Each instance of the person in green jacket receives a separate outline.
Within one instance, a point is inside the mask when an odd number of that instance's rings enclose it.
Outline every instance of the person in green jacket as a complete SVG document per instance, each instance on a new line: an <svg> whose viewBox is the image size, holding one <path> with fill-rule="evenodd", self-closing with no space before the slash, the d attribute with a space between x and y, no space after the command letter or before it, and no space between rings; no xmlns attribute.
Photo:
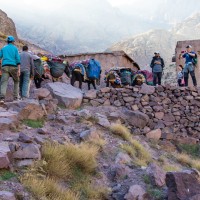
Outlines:
<svg viewBox="0 0 200 200"><path fill-rule="evenodd" d="M7 45L3 47L0 51L0 60L2 60L2 67L1 69L2 73L0 89L1 91L0 97L0 101L2 104L5 100L6 93L9 77L13 77L12 78L14 82L14 92L13 97L14 95L14 100L18 100L19 98L19 86L20 68L20 56L17 48L14 44L15 40L13 36L8 36L7 39Z"/></svg>

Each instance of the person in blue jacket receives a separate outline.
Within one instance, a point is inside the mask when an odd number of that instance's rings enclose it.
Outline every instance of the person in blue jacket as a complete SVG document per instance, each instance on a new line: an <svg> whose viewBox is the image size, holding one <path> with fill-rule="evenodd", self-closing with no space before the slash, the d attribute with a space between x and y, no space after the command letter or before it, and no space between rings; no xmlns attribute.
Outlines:
<svg viewBox="0 0 200 200"><path fill-rule="evenodd" d="M192 47L193 46L189 45L187 46L186 47L186 51L182 51L179 56L179 60L181 58L185 58L185 64L183 69L184 75L185 86L188 86L188 82L189 74L190 73L193 83L194 86L197 86L197 82L195 74L195 66L193 62L193 58L197 57L196 56L196 54L193 50L192 52Z"/></svg>
<svg viewBox="0 0 200 200"><path fill-rule="evenodd" d="M9 77L13 77L12 78L14 82L14 90L13 97L14 95L14 100L18 100L19 98L19 86L20 68L20 56L17 48L14 44L15 40L13 36L8 36L7 39L7 45L3 47L0 51L0 60L2 60L2 67L1 69L2 73L0 89L1 91L0 98L0 102L2 102L2 104L5 100L6 93Z"/></svg>

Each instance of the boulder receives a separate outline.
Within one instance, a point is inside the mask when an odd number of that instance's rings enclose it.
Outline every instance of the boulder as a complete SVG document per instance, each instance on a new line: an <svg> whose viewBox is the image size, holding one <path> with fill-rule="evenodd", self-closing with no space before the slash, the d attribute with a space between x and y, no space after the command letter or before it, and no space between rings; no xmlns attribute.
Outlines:
<svg viewBox="0 0 200 200"><path fill-rule="evenodd" d="M98 140L99 139L99 135L97 129L96 128L92 128L89 130L87 130L80 133L80 139L84 141L91 140L91 139Z"/></svg>
<svg viewBox="0 0 200 200"><path fill-rule="evenodd" d="M80 106L82 102L83 96L83 92L79 89L74 87L69 84L67 84L59 82L55 82L53 83L49 83L48 82L47 87L51 93L54 98L58 99L58 105L63 106L66 108L72 109L76 109L76 108L80 107Z"/></svg>
<svg viewBox="0 0 200 200"><path fill-rule="evenodd" d="M47 88L41 88L37 89L34 89L34 97L40 100L47 98L52 95L50 95L50 92Z"/></svg>
<svg viewBox="0 0 200 200"><path fill-rule="evenodd" d="M85 91L84 98L89 99L96 99L97 97L97 90L93 90L95 89L91 90L88 90L86 93Z"/></svg>
<svg viewBox="0 0 200 200"><path fill-rule="evenodd" d="M97 123L102 126L106 128L109 128L111 124L110 123L107 117L104 115L97 113L96 112L95 118L97 118L98 122Z"/></svg>
<svg viewBox="0 0 200 200"><path fill-rule="evenodd" d="M0 169L2 169L9 168L10 162L10 161L7 154L4 152L0 152Z"/></svg>
<svg viewBox="0 0 200 200"><path fill-rule="evenodd" d="M103 88L102 88L99 90L103 93L109 93L111 90L111 88L107 87Z"/></svg>
<svg viewBox="0 0 200 200"><path fill-rule="evenodd" d="M10 110L12 110L18 112L19 112L28 105L30 104L39 105L39 101L34 99L28 99L19 101L6 102L5 104L6 108Z"/></svg>
<svg viewBox="0 0 200 200"><path fill-rule="evenodd" d="M12 192L4 191L0 191L0 199L3 200L16 200L15 196Z"/></svg>
<svg viewBox="0 0 200 200"><path fill-rule="evenodd" d="M111 169L111 173L113 174L113 180L121 180L126 178L130 175L131 171L131 169L127 166L123 164L118 164L114 165Z"/></svg>
<svg viewBox="0 0 200 200"><path fill-rule="evenodd" d="M195 170L184 170L186 171L178 172L168 172L166 175L166 184L168 188L168 200L190 200L195 199L195 196L198 197L200 193L200 177L199 173Z"/></svg>
<svg viewBox="0 0 200 200"><path fill-rule="evenodd" d="M18 141L26 143L32 143L33 142L33 138L21 132L20 134L19 132L19 136Z"/></svg>
<svg viewBox="0 0 200 200"><path fill-rule="evenodd" d="M127 110L123 110L124 118L129 124L135 127L142 129L146 126L149 120L149 119L148 115L145 114L139 111L132 111L125 109Z"/></svg>
<svg viewBox="0 0 200 200"><path fill-rule="evenodd" d="M24 145L20 147L17 151L13 153L13 158L18 159L39 159L41 158L41 154L39 149L37 145L31 144L26 144L28 145Z"/></svg>
<svg viewBox="0 0 200 200"><path fill-rule="evenodd" d="M144 83L141 88L139 92L139 93L144 94L148 94L148 95L156 93L155 92L155 87L154 86L150 86Z"/></svg>
<svg viewBox="0 0 200 200"><path fill-rule="evenodd" d="M162 134L160 129L155 129L157 130L153 130L147 133L146 136L146 137L150 139L159 140L161 138L161 134Z"/></svg>
<svg viewBox="0 0 200 200"><path fill-rule="evenodd" d="M17 118L18 113L13 111L1 111L0 114L0 131L2 131L6 130L11 129L11 130L18 126L19 121L18 120L18 116Z"/></svg>
<svg viewBox="0 0 200 200"><path fill-rule="evenodd" d="M128 154L120 152L120 154L119 152L115 159L115 163L118 164L131 164L132 160Z"/></svg>
<svg viewBox="0 0 200 200"><path fill-rule="evenodd" d="M42 106L34 104L29 104L21 110L18 115L19 119L22 120L26 119L35 120L39 120L43 118L45 114L45 112L43 108L42 107Z"/></svg>
<svg viewBox="0 0 200 200"><path fill-rule="evenodd" d="M129 200L148 200L150 199L149 196L145 191L140 185L134 185L130 187L128 192L125 196L124 199Z"/></svg>
<svg viewBox="0 0 200 200"><path fill-rule="evenodd" d="M149 175L152 183L152 185L160 187L163 187L165 184L165 178L166 174L163 169L154 163L150 163L146 170L148 175Z"/></svg>

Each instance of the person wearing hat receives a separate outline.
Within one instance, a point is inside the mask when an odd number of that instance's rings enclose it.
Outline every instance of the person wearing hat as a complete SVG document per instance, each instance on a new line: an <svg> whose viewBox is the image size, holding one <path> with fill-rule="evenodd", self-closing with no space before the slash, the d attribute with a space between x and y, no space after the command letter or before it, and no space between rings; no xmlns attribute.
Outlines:
<svg viewBox="0 0 200 200"><path fill-rule="evenodd" d="M8 83L9 77L13 77L12 78L14 82L14 92L13 97L14 95L14 100L18 100L19 98L19 86L20 68L20 56L17 48L14 44L15 40L13 36L8 36L7 39L7 45L3 47L0 51L0 61L2 58L2 73L0 90L1 90L0 98L0 102L2 103L5 101L5 97Z"/></svg>
<svg viewBox="0 0 200 200"><path fill-rule="evenodd" d="M179 59L181 58L185 58L185 64L183 70L184 76L185 86L188 86L188 82L189 74L190 73L193 83L194 86L197 86L197 82L196 80L194 67L195 67L193 63L193 58L197 57L196 56L196 54L193 50L192 52L192 47L193 46L189 45L187 46L186 47L186 51L182 51L180 55L179 54Z"/></svg>
<svg viewBox="0 0 200 200"><path fill-rule="evenodd" d="M161 85L161 81L164 65L165 67L164 62L164 60L160 57L160 53L158 51L153 54L155 55L152 59L150 66L152 68L153 76L153 85L155 86L158 85L156 84Z"/></svg>

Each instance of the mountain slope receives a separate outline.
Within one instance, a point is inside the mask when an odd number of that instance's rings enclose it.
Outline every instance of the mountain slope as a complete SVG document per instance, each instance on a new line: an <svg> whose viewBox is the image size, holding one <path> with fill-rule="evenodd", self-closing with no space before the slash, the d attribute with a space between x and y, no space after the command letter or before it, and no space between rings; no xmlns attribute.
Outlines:
<svg viewBox="0 0 200 200"><path fill-rule="evenodd" d="M15 43L17 47L21 50L22 46L26 44L27 45L29 46L29 49L36 53L38 52L43 53L49 53L49 52L39 47L38 46L26 41L19 39L16 29L15 24L12 19L8 17L6 13L1 10L0 11L0 48L2 48L6 43L6 38L8 35L12 35L14 36L16 41Z"/></svg>

